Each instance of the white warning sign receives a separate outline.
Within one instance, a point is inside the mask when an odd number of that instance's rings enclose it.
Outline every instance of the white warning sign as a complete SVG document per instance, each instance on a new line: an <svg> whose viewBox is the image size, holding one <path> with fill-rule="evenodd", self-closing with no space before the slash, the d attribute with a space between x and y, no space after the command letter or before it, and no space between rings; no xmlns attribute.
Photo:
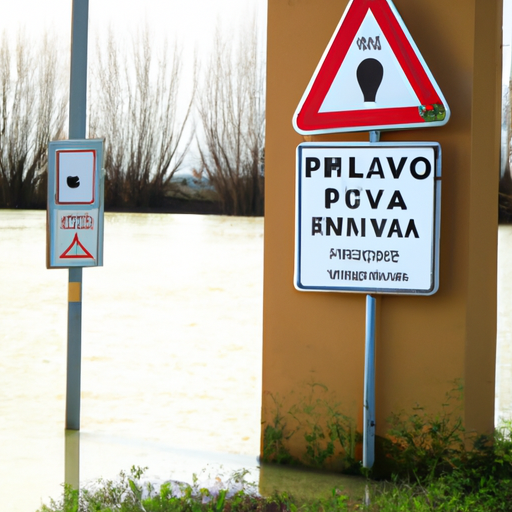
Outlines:
<svg viewBox="0 0 512 512"><path fill-rule="evenodd" d="M297 107L292 120L293 126L298 133L309 134L433 127L445 125L450 117L450 109L441 91L413 39L391 0L351 0L348 5Z"/></svg>

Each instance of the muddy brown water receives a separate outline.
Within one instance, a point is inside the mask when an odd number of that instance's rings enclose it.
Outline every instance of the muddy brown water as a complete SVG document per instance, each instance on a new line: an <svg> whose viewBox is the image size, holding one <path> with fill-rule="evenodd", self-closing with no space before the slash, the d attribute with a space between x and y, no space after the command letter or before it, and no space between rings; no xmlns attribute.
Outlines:
<svg viewBox="0 0 512 512"><path fill-rule="evenodd" d="M361 481L330 475L264 466L260 471L257 460L260 440L263 218L236 218L204 215L106 214L104 267L83 270L82 385L81 434L64 436L67 302L67 271L45 269L45 212L0 210L0 451L0 504L11 512L34 512L42 503L59 496L64 479L86 482L100 478L113 478L133 465L148 467L148 477L191 481L193 472L208 478L243 468L250 470L247 478L259 484L261 492L329 493L334 486L361 493ZM499 294L497 416L511 416L512 390L512 315L512 275L505 262L512 249L512 227L500 227Z"/></svg>

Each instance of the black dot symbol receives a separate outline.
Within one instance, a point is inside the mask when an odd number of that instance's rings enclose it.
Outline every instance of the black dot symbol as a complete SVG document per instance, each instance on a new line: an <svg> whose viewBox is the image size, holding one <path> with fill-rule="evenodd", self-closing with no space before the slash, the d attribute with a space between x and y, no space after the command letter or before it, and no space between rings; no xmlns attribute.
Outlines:
<svg viewBox="0 0 512 512"><path fill-rule="evenodd" d="M67 183L68 187L73 188L78 188L80 185L80 181L78 176L68 176L67 179Z"/></svg>

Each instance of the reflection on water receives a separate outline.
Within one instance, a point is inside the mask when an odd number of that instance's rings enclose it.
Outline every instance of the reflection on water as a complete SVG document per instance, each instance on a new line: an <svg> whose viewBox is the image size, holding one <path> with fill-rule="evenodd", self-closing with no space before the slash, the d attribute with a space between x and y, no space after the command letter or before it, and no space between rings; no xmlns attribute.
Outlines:
<svg viewBox="0 0 512 512"><path fill-rule="evenodd" d="M69 485L75 489L79 489L80 457L80 431L71 431L69 430L65 432L65 454L64 465L65 469L64 476L64 483Z"/></svg>
<svg viewBox="0 0 512 512"><path fill-rule="evenodd" d="M269 497L277 491L284 491L297 498L326 497L330 497L333 489L338 489L344 493L354 498L360 498L364 495L366 488L366 483L365 479L359 477L319 471L309 470L301 468L285 467L276 465L264 464L260 468L259 483L259 492Z"/></svg>
<svg viewBox="0 0 512 512"><path fill-rule="evenodd" d="M82 395L80 450L80 480L115 477L121 469L129 469L132 465L149 466L149 475L186 480L209 463L224 463L226 467L255 466L259 445L261 365L262 259L262 219L177 215L106 214L104 267L83 270ZM45 269L45 212L0 211L0 463L0 501L6 511L34 511L47 496L59 496L64 477L73 478L71 466L64 468L64 454L74 449L64 440L64 430L67 299L67 271Z"/></svg>
<svg viewBox="0 0 512 512"><path fill-rule="evenodd" d="M258 474L256 456L259 450L261 364L262 256L263 220L203 216L106 214L104 267L83 270L82 389L81 433L64 433L67 296L67 271L45 269L45 212L0 211L0 504L10 512L34 512L49 496L59 497L63 480L73 484L103 477L111 478L134 465L149 467L148 476L189 481L193 473L223 464L225 471L248 468L264 493L283 486L293 491L313 482L317 490L323 481L328 492L340 478L289 471L285 475L276 468L264 466ZM499 324L497 414L509 415L512 393L512 326L509 321L512 299L512 276L504 261L512 248L512 227L500 228Z"/></svg>

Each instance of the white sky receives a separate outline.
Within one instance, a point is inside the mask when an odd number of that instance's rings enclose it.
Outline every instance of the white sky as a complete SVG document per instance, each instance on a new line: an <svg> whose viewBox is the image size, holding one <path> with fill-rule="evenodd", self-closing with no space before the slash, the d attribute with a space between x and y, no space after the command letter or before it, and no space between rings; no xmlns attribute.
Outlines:
<svg viewBox="0 0 512 512"><path fill-rule="evenodd" d="M90 24L90 31L92 38L110 26L121 36L130 37L147 22L155 34L165 34L171 42L175 36L185 49L197 49L199 53L208 50L217 24L219 20L226 31L233 30L254 13L261 29L265 29L267 0L89 0ZM9 33L15 33L21 26L29 33L36 38L46 29L55 29L64 48L69 44L72 0L17 0L9 3L9 9L3 9L0 18L0 32L6 29ZM504 83L508 83L510 72L512 33L512 0L504 0Z"/></svg>
<svg viewBox="0 0 512 512"><path fill-rule="evenodd" d="M266 19L266 0L89 0L90 29L93 34L95 30L104 30L110 23L118 33L132 32L147 21L155 31L168 33L170 40L175 33L186 44L196 41L203 45L209 34L214 30L217 20L221 20L224 26L235 26L254 13L263 24ZM55 28L63 38L69 39L72 0L17 0L9 4L9 9L4 9L0 17L0 29L14 31L19 27L25 27L27 31L35 35L42 33L45 28Z"/></svg>
<svg viewBox="0 0 512 512"><path fill-rule="evenodd" d="M167 35L170 41L175 34L179 41L187 48L207 49L218 19L227 30L238 25L254 12L262 29L266 22L266 8L267 0L89 0L90 22L91 35L102 31L111 25L117 33L131 35L147 21L155 32ZM36 37L48 28L54 28L63 44L69 44L72 0L17 0L9 3L9 9L3 9L0 18L0 32L6 29L13 34L20 27L25 27L28 32ZM512 0L504 0L504 81L508 82L510 74L510 51L512 39Z"/></svg>

